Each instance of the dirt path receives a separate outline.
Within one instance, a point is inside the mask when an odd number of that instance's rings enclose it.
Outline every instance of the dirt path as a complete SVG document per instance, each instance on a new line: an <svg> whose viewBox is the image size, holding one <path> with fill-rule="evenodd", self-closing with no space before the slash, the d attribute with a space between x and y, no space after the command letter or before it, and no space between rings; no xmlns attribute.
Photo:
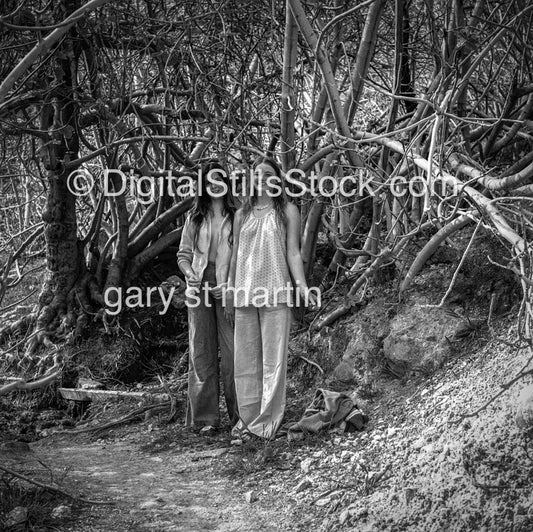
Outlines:
<svg viewBox="0 0 533 532"><path fill-rule="evenodd" d="M139 530L176 531L261 531L281 529L280 510L259 501L248 503L245 498L246 486L240 485L219 471L220 458L229 451L221 442L205 445L203 450L181 446L153 455L140 449L138 445L123 441L88 443L79 444L63 440L52 445L51 442L33 445L36 455L55 471L67 471L63 483L74 493L82 494L87 498L116 501L115 506L92 506L84 505L73 511L71 522L57 530L82 532L87 531L135 531Z"/></svg>
<svg viewBox="0 0 533 532"><path fill-rule="evenodd" d="M511 324L504 323L486 342L472 343L432 376L419 375L405 382L383 376L376 398L368 400L369 423L362 432L343 433L335 429L297 441L280 438L268 445L230 447L228 432L205 438L185 432L183 419L168 424L168 412L126 426L114 427L95 442L87 435L55 434L32 444L35 457L41 459L49 469L34 461L31 477L50 483L50 472L61 487L86 498L116 501L114 506L74 505L69 519L54 521L52 529L66 532L113 531L232 531L394 532L445 531L530 532L533 528L533 437L520 430L515 422L515 409L526 386L533 386L532 374L474 416L466 418L492 398L503 383L512 380L531 357L531 352L500 341ZM111 419L119 419L132 405L107 406L106 411L95 409L90 425L96 428ZM303 411L295 396L289 397L293 414ZM244 494L254 492L253 502L248 502ZM52 504L65 504L65 499L60 498Z"/></svg>

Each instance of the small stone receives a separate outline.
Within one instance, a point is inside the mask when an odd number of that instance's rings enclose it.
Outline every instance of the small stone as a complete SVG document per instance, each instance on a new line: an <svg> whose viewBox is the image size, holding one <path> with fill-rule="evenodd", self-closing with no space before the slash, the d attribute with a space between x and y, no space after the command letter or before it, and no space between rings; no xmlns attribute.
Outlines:
<svg viewBox="0 0 533 532"><path fill-rule="evenodd" d="M155 500L149 500L140 504L140 509L149 509L157 507L160 504Z"/></svg>
<svg viewBox="0 0 533 532"><path fill-rule="evenodd" d="M88 378L80 377L78 380L78 388L84 389L87 390L100 390L105 389L105 385L102 383L98 381Z"/></svg>
<svg viewBox="0 0 533 532"><path fill-rule="evenodd" d="M313 483L309 477L306 477L300 481L294 489L294 494L299 493L311 487Z"/></svg>
<svg viewBox="0 0 533 532"><path fill-rule="evenodd" d="M12 527L26 522L28 515L28 511L27 507L17 506L10 511L6 516L6 521L5 521L7 528Z"/></svg>
<svg viewBox="0 0 533 532"><path fill-rule="evenodd" d="M414 441L411 445L412 448L414 449L418 449L422 448L425 444L426 443L424 438L418 438L418 439Z"/></svg>
<svg viewBox="0 0 533 532"><path fill-rule="evenodd" d="M259 499L253 490L251 490L245 493L245 499L247 503L252 504L252 503L257 501Z"/></svg>
<svg viewBox="0 0 533 532"><path fill-rule="evenodd" d="M51 517L54 519L62 519L70 517L71 511L71 507L66 505L59 505L53 509L51 513Z"/></svg>
<svg viewBox="0 0 533 532"><path fill-rule="evenodd" d="M342 511L339 517L339 524L343 525L346 522L350 515L350 513L349 509L346 509Z"/></svg>
<svg viewBox="0 0 533 532"><path fill-rule="evenodd" d="M315 502L315 505L319 507L323 507L331 503L331 499L329 498L322 498Z"/></svg>
<svg viewBox="0 0 533 532"><path fill-rule="evenodd" d="M394 436L397 432L397 430L395 428L391 427L387 429L387 437L390 438Z"/></svg>
<svg viewBox="0 0 533 532"><path fill-rule="evenodd" d="M524 430L530 430L533 426L533 385L529 385L523 389L520 395L516 412L516 423L518 427Z"/></svg>
<svg viewBox="0 0 533 532"><path fill-rule="evenodd" d="M313 460L310 458L306 458L301 462L300 467L304 474L308 474L311 468L312 462Z"/></svg>
<svg viewBox="0 0 533 532"><path fill-rule="evenodd" d="M430 454L435 452L435 447L432 443L426 445L421 449L425 452Z"/></svg>
<svg viewBox="0 0 533 532"><path fill-rule="evenodd" d="M343 450L341 453L340 457L342 461L348 461L352 457L352 453L351 452L347 450Z"/></svg>
<svg viewBox="0 0 533 532"><path fill-rule="evenodd" d="M354 379L354 368L353 364L348 361L342 360L333 371L333 376L335 379L344 383L352 383Z"/></svg>

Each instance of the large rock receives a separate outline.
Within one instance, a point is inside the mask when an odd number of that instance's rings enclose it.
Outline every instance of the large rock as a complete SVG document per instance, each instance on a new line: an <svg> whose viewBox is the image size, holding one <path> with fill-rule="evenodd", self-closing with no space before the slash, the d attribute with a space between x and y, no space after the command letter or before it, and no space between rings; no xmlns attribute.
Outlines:
<svg viewBox="0 0 533 532"><path fill-rule="evenodd" d="M468 330L468 322L459 316L454 316L443 309L432 308L427 305L435 301L428 296L413 294L409 300L397 309L396 315L391 317L387 309L391 308L389 299L379 298L371 302L348 322L345 331L349 339L341 360L333 372L332 377L335 381L345 384L362 384L371 379L372 372L383 366L396 376L401 377L414 371L431 372L440 367L451 354L453 341L463 335L465 326Z"/></svg>
<svg viewBox="0 0 533 532"><path fill-rule="evenodd" d="M418 370L430 372L440 367L450 355L452 350L452 341L464 327L464 320L447 313L442 309L428 307L428 301L424 298L418 297L405 304L390 323L390 332L383 342L383 352L385 365L390 367L393 372L407 373L413 370Z"/></svg>
<svg viewBox="0 0 533 532"><path fill-rule="evenodd" d="M376 356L380 348L380 343L379 339L371 334L370 326L360 321L356 321L350 328L350 340L344 352L342 359L333 372L333 378L343 383L353 383L356 379L357 369L364 369L370 359Z"/></svg>
<svg viewBox="0 0 533 532"><path fill-rule="evenodd" d="M359 384L361 380L368 378L369 370L374 366L380 351L383 340L389 332L389 319L386 312L387 304L387 299L381 297L373 300L367 306L354 316L353 320L346 325L346 333L349 339L341 360L332 374L333 379L345 384Z"/></svg>

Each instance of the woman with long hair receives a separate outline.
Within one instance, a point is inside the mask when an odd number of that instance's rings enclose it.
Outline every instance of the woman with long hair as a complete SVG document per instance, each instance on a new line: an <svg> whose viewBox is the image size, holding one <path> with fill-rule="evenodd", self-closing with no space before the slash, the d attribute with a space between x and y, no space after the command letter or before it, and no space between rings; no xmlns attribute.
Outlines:
<svg viewBox="0 0 533 532"><path fill-rule="evenodd" d="M314 306L317 302L316 292L308 288L305 278L299 243L300 217L297 207L288 201L280 168L272 158L262 157L255 162L251 179L252 188L250 197L236 213L234 225L234 248L230 270L228 296L228 307L234 311L235 327L235 382L240 420L233 432L249 438L250 433L263 438L272 438L281 424L285 410L287 358L293 296L302 297L307 304ZM296 293L291 289L296 285Z"/></svg>
<svg viewBox="0 0 533 532"><path fill-rule="evenodd" d="M222 305L222 293L226 286L232 250L234 213L235 209L227 174L221 165L215 162L209 162L201 169L194 206L183 227L178 259L178 265L187 282L187 293L189 344L188 402L186 417L186 425L207 434L215 433L220 423L219 400L219 375L218 352L220 348L220 371L228 415L233 426L237 421L238 417L234 380L234 337L233 328Z"/></svg>

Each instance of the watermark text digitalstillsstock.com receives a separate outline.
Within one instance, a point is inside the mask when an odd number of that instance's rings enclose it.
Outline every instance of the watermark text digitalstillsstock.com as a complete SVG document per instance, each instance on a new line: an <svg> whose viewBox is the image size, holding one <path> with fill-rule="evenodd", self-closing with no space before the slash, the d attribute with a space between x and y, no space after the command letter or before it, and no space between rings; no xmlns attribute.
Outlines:
<svg viewBox="0 0 533 532"><path fill-rule="evenodd" d="M273 197L283 193L292 198L300 198L305 196L331 198L338 195L348 198L368 196L372 197L387 192L400 199L408 195L414 197L425 197L435 194L443 184L438 177L430 182L421 176L413 176L408 179L402 176L396 176L381 182L366 168L356 168L351 174L340 177L316 174L313 170L307 175L300 169L287 170L283 182L278 176L270 175L266 178L266 194ZM253 194L254 173L252 169L248 175L237 171L229 173L219 169L211 170L204 176L201 169L196 176L184 175L176 176L169 170L160 175L154 176L138 175L132 170L126 173L117 169L104 169L98 181L105 196L112 197L127 193L141 203L148 204L161 195L165 195L182 199L199 194L206 193L215 198L223 197L230 191L235 196L249 196ZM94 190L97 181L88 169L80 168L68 174L67 187L73 195L80 197L89 195Z"/></svg>

